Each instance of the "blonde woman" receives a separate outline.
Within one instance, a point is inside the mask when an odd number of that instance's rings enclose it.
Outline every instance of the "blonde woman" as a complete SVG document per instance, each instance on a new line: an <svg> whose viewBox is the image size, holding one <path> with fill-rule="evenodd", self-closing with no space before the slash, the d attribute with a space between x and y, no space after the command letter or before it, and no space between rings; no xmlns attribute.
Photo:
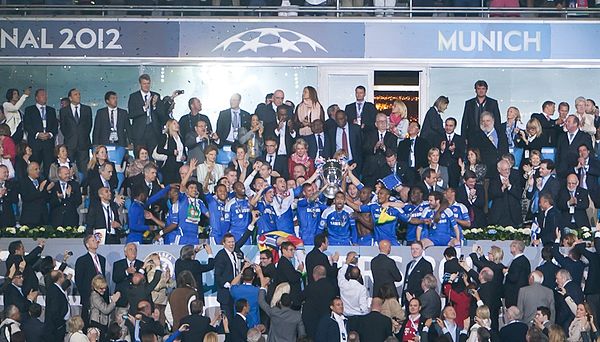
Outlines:
<svg viewBox="0 0 600 342"><path fill-rule="evenodd" d="M307 178L311 176L315 171L314 160L308 156L308 146L304 139L299 138L293 145L294 149L294 153L290 157L288 161L288 166L289 174L292 175L294 174L294 167L297 165L304 165L307 171L306 176Z"/></svg>
<svg viewBox="0 0 600 342"><path fill-rule="evenodd" d="M218 335L214 332L210 332L205 335L203 341L201 342L218 342L219 340L219 339ZM228 332L228 324L227 327L225 329L226 332ZM224 317L224 321L226 321L226 317Z"/></svg>
<svg viewBox="0 0 600 342"><path fill-rule="evenodd" d="M596 127L595 129L594 123L595 115L586 113L585 109L586 107L586 102L587 102L585 98L580 96L575 99L575 108L576 112L575 115L579 118L580 122L579 129L584 132L590 134L593 138L596 132Z"/></svg>
<svg viewBox="0 0 600 342"><path fill-rule="evenodd" d="M106 302L104 298L108 285L104 277L99 274L92 279L92 286L93 290L90 296L90 322L89 326L97 328L100 332L103 339L108 331L108 325L110 322L110 315L114 310L117 302L121 296L121 292L116 292L109 297L109 302Z"/></svg>
<svg viewBox="0 0 600 342"><path fill-rule="evenodd" d="M547 136L543 134L541 123L537 119L533 118L527 122L526 129L520 131L518 136L515 137L515 145L520 148L524 148L522 164L526 161L525 160L530 158L531 151L534 150L540 151L543 147L548 145L548 140Z"/></svg>
<svg viewBox="0 0 600 342"><path fill-rule="evenodd" d="M507 109L507 121L501 124L506 134L509 146L510 147L514 147L515 142L515 138L519 136L520 133L524 127L523 123L521 121L521 115L519 109L516 107L512 106Z"/></svg>
<svg viewBox="0 0 600 342"><path fill-rule="evenodd" d="M87 166L87 175L86 179L88 180L94 177L99 177L99 170L101 166L105 164L109 164L113 166L113 173L109 181L111 187L116 188L118 183L117 175L116 171L115 164L108 159L108 152L106 146L102 145L95 146L95 148L92 156Z"/></svg>
<svg viewBox="0 0 600 342"><path fill-rule="evenodd" d="M64 339L64 342L89 342L89 340L85 334L83 333L84 323L80 316L74 316L69 319L66 323L67 330L67 334Z"/></svg>
<svg viewBox="0 0 600 342"><path fill-rule="evenodd" d="M405 139L408 133L408 129L409 123L407 116L408 112L406 104L403 101L397 100L393 102L391 113L389 119L390 131L395 134L398 138L398 142L399 142Z"/></svg>
<svg viewBox="0 0 600 342"><path fill-rule="evenodd" d="M499 294L498 299L503 293L503 289L504 275L503 271L507 266L503 265L502 261L504 256L504 252L500 247L496 246L492 246L488 252L487 257L483 255L483 251L481 246L477 246L475 249L475 252L470 254L473 264L480 271L485 267L489 267L493 271L494 275L492 281L496 286L495 288L498 289Z"/></svg>
<svg viewBox="0 0 600 342"><path fill-rule="evenodd" d="M168 156L161 166L161 172L163 176L163 183L168 184L179 183L181 180L179 173L179 168L182 166L186 159L186 152L181 138L179 132L180 129L179 124L175 119L169 119L166 124L166 134L162 136L157 145L156 151L160 154Z"/></svg>
<svg viewBox="0 0 600 342"><path fill-rule="evenodd" d="M443 189L447 189L449 179L448 168L439 164L440 155L440 151L437 147L432 147L428 152L428 159L429 163L428 167L422 168L420 172L421 178L426 173L428 169L432 169L436 171L438 178L437 185Z"/></svg>
<svg viewBox="0 0 600 342"><path fill-rule="evenodd" d="M160 280L151 293L153 302L160 313L160 320L161 324L165 324L165 311L168 301L167 290L175 287L175 281L171 278L171 269L167 268L162 274ZM161 264L160 257L157 253L152 253L149 257L151 259L147 261L144 267L147 277L148 283L152 283L157 270L159 270Z"/></svg>
<svg viewBox="0 0 600 342"><path fill-rule="evenodd" d="M219 179L224 176L224 166L216 163L216 160L218 152L218 148L214 145L208 145L204 151L205 155L205 161L197 166L197 178L198 182L202 183L205 193L214 193L214 189Z"/></svg>
<svg viewBox="0 0 600 342"><path fill-rule="evenodd" d="M467 342L478 342L478 335L477 330L480 328L484 328L491 331L491 326L490 311L487 305L484 305L477 307L476 312L474 319L474 323L469 329L469 334Z"/></svg>
<svg viewBox="0 0 600 342"><path fill-rule="evenodd" d="M317 92L315 88L311 86L306 86L303 90L302 101L296 108L294 116L295 125L299 127L299 136L307 136L313 134L311 126L312 122L318 119L325 121L324 112L323 108L319 102Z"/></svg>

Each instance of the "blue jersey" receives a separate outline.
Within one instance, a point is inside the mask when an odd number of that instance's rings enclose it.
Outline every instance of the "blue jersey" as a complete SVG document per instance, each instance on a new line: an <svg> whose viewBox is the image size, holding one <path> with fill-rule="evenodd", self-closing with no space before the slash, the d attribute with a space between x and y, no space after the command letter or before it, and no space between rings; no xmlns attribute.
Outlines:
<svg viewBox="0 0 600 342"><path fill-rule="evenodd" d="M407 214L409 219L414 218L421 218L421 215L426 208L429 208L429 203L425 201L418 205L411 204L409 203L405 205L402 210L406 216ZM405 238L407 242L416 241L416 232L419 225L408 223L407 233ZM423 229L421 233L421 238L427 237L427 230Z"/></svg>
<svg viewBox="0 0 600 342"><path fill-rule="evenodd" d="M428 208L422 214L422 219L431 219L432 221L431 225L429 227L429 234L428 239L432 241L436 246L440 246L447 245L450 241L452 239L454 228L457 224L454 218L454 214L450 208L446 208L440 215L439 222L432 222L436 212L435 210Z"/></svg>
<svg viewBox="0 0 600 342"><path fill-rule="evenodd" d="M470 218L468 210L464 204L457 202L453 203L450 207L454 215L455 220L461 220L470 221ZM459 224L458 226L459 228L459 232L461 236L458 238L462 239L462 228ZM452 231L452 236L456 238L454 231Z"/></svg>
<svg viewBox="0 0 600 342"><path fill-rule="evenodd" d="M380 224L377 223L379 219L382 209L381 204L370 204L366 205L360 205L360 212L370 212L372 216L374 225L374 237L377 242L384 240L388 240L393 245L400 245L396 236L396 230L398 219L408 223L409 216L394 207L388 207L387 214L396 218L395 220Z"/></svg>
<svg viewBox="0 0 600 342"><path fill-rule="evenodd" d="M247 198L239 199L234 197L227 202L224 209L225 213L225 219L229 224L229 232L234 235L236 241L240 239L248 227L251 221L251 209Z"/></svg>
<svg viewBox="0 0 600 342"><path fill-rule="evenodd" d="M324 210L321 216L320 229L322 230L327 229L329 242L330 245L350 245L356 242L357 233L356 232L355 222L351 215L353 211L350 207L346 206L339 212L335 210L335 206L333 205Z"/></svg>
<svg viewBox="0 0 600 342"><path fill-rule="evenodd" d="M198 234L198 224L202 213L207 213L208 211L205 205L200 199L188 197L185 193L180 192L178 204L179 208L178 217L180 230L183 234L178 242L183 245L190 244L195 245L199 243Z"/></svg>
<svg viewBox="0 0 600 342"><path fill-rule="evenodd" d="M285 232L290 234L295 235L294 228L294 214L292 206L294 199L294 195L293 191L290 191L285 198L276 194L273 198L273 202L271 203L277 215L277 219L276 223L277 227L277 230Z"/></svg>
<svg viewBox="0 0 600 342"><path fill-rule="evenodd" d="M310 202L307 198L303 198L298 201L297 207L299 226L299 233L300 237L304 242L305 244L312 245L314 241L314 237L319 233L320 229L321 213L328 207L318 200Z"/></svg>
<svg viewBox="0 0 600 342"><path fill-rule="evenodd" d="M134 200L128 210L129 232L126 239L126 243L134 242L141 243L143 239L143 234L151 228L145 224L144 210L167 194L171 187L167 186L152 196L144 203Z"/></svg>
<svg viewBox="0 0 600 342"><path fill-rule="evenodd" d="M259 218L256 223L258 231L257 230L257 235L261 235L272 231L277 230L277 223L278 219L274 209L272 205L268 203L263 200L258 203L256 208L261 214Z"/></svg>
<svg viewBox="0 0 600 342"><path fill-rule="evenodd" d="M175 229L168 233L163 236L164 244L179 244L180 239L183 234L182 230L179 226L179 205L178 201L172 204L169 200L168 204L169 210L166 220L165 225L168 226L174 224L178 226Z"/></svg>
<svg viewBox="0 0 600 342"><path fill-rule="evenodd" d="M224 234L228 231L229 227L229 222L225 218L225 207L226 203L218 199L216 195L208 194L207 193L206 198L209 214L209 223L211 228L210 237L212 237L217 244L221 242Z"/></svg>

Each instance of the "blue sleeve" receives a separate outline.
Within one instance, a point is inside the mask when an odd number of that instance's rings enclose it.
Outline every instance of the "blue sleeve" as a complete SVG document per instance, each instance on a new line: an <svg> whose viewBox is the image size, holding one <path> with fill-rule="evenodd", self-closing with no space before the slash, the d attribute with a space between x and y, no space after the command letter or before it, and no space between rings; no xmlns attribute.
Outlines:
<svg viewBox="0 0 600 342"><path fill-rule="evenodd" d="M454 215L452 215L448 217L448 221L451 229L452 229L453 231L454 227L458 226L458 225L454 217Z"/></svg>
<svg viewBox="0 0 600 342"><path fill-rule="evenodd" d="M207 204L209 204L209 205L214 202L215 202L215 200L212 194L208 193L210 194L206 194L205 197Z"/></svg>
<svg viewBox="0 0 600 342"><path fill-rule="evenodd" d="M360 205L359 210L360 213L364 213L371 212L371 206L369 205Z"/></svg>
<svg viewBox="0 0 600 342"><path fill-rule="evenodd" d="M308 200L305 198L301 198L303 199L298 200L297 205L297 207L307 207L308 205Z"/></svg>
<svg viewBox="0 0 600 342"><path fill-rule="evenodd" d="M165 196L165 194L167 194L170 189L170 185L167 185L166 187L162 189L157 193L149 198L147 201L147 205L150 205L156 202Z"/></svg>
<svg viewBox="0 0 600 342"><path fill-rule="evenodd" d="M301 195L302 191L302 186L296 186L298 187L294 188L293 193L295 198L297 198Z"/></svg>
<svg viewBox="0 0 600 342"><path fill-rule="evenodd" d="M355 219L350 219L351 238L351 242L352 244L356 244L358 241L358 237L356 223Z"/></svg>
<svg viewBox="0 0 600 342"><path fill-rule="evenodd" d="M181 333L179 330L177 330L164 342L173 342L175 341L180 337Z"/></svg>
<svg viewBox="0 0 600 342"><path fill-rule="evenodd" d="M321 216L321 221L320 219L318 230L319 228L319 232L323 232L325 229L327 225L327 217L325 217Z"/></svg>
<svg viewBox="0 0 600 342"><path fill-rule="evenodd" d="M387 209L389 210L392 209L392 211L390 214L397 217L400 221L407 223L410 219L410 215L407 215L403 210L399 210L398 208L391 207Z"/></svg>
<svg viewBox="0 0 600 342"><path fill-rule="evenodd" d="M209 212L208 208L207 207L203 201L199 200L201 213L205 214Z"/></svg>
<svg viewBox="0 0 600 342"><path fill-rule="evenodd" d="M470 221L470 217L468 211L467 212L463 212L461 211L460 219L462 220L469 221Z"/></svg>
<svg viewBox="0 0 600 342"><path fill-rule="evenodd" d="M129 224L130 231L142 233L148 230L150 228L146 225L144 225L144 210L139 204L135 204L130 207L128 214Z"/></svg>
<svg viewBox="0 0 600 342"><path fill-rule="evenodd" d="M359 191L363 189L364 187L365 186L361 183L360 183L357 185L356 186Z"/></svg>

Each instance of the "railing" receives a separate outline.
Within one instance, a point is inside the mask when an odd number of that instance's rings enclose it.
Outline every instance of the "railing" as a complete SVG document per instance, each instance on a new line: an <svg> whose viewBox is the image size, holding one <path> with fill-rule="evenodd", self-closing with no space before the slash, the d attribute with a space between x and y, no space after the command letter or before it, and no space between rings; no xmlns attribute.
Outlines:
<svg viewBox="0 0 600 342"><path fill-rule="evenodd" d="M361 18L365 16L382 17L429 17L446 19L451 18L477 17L481 18L498 17L522 18L526 19L539 18L560 18L569 19L596 18L600 17L600 8L532 8L528 7L522 8L458 7L426 7L414 6L413 1L399 3L394 7L341 7L340 0L336 0L335 5L323 6L262 6L258 7L242 6L187 6L183 7L169 6L139 6L117 5L79 6L10 5L0 5L0 16L18 17L29 16L57 17L68 16L113 17L249 17L287 17L306 16L355 17Z"/></svg>

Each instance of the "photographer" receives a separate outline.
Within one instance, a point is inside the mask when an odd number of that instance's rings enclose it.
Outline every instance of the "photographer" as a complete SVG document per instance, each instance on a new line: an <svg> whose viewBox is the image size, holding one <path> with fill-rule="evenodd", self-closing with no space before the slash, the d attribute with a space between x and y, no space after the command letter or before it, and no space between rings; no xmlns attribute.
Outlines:
<svg viewBox="0 0 600 342"><path fill-rule="evenodd" d="M212 271L214 268L214 260L211 246L207 244L203 244L198 246L188 245L183 246L180 251L180 257L175 263L174 269L176 279L184 271L189 271L194 277L196 284L197 291L202 297L204 293L203 282L203 274ZM204 249L205 249L208 256L208 263L204 264L199 262L196 258L197 253ZM200 300L204 301L204 296Z"/></svg>
<svg viewBox="0 0 600 342"><path fill-rule="evenodd" d="M161 337L166 335L166 327L159 322L159 318L160 314L158 309L151 310L151 303L146 300L139 301L136 306L131 306L131 308L137 308L137 313L134 315L128 315L127 318L126 325L130 333L131 341L139 341L143 336L152 335L156 337ZM146 341L146 337L142 340Z"/></svg>
<svg viewBox="0 0 600 342"><path fill-rule="evenodd" d="M200 113L202 110L202 104L200 100L195 97L191 97L188 102L189 113L182 116L179 121L181 136L187 139L188 133L193 133L199 122L204 122L205 124L206 131L212 132L212 126L209 118L205 115ZM183 94L183 90L180 90L181 94Z"/></svg>

